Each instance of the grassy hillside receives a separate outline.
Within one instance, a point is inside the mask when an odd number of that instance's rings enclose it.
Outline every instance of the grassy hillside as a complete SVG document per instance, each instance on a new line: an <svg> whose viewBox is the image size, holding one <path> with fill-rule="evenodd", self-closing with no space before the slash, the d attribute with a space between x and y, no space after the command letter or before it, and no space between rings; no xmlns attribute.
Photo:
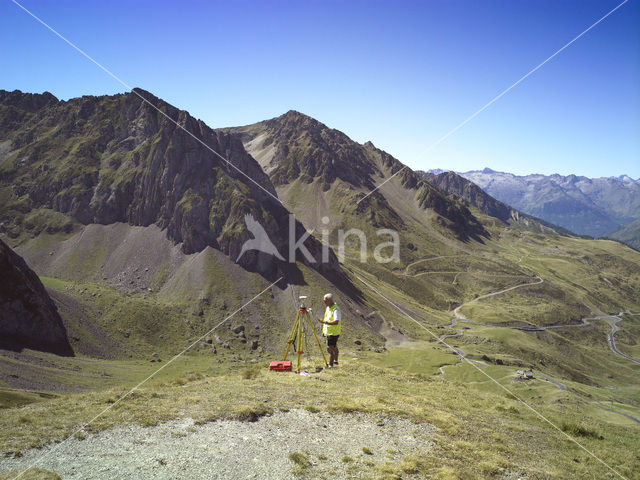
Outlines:
<svg viewBox="0 0 640 480"><path fill-rule="evenodd" d="M639 254L617 242L587 240L505 228L477 213L492 236L483 243L459 243L441 234L440 243L426 241L416 234L414 248L399 267L347 259L344 269L365 295L359 302L337 296L347 320L362 319L347 326L341 344L343 370L321 383L317 390L305 388L302 399L281 394L297 377L269 375L264 365L282 354L293 312L292 292L274 289L214 332L209 344L205 337L120 407L118 415L110 414L91 427L99 430L118 423L134 421L149 424L187 414L206 422L219 417L248 418L279 408L341 409L404 415L437 425L437 454L418 462L421 474L456 478L501 476L513 471L552 478L580 477L577 472L602 472L602 465L591 459L450 349L460 349L484 371L543 414L579 440L632 478L637 465L630 446L638 439L633 417L640 418L636 365L613 354L606 343L610 327L605 318L581 325L580 318L625 310L638 312ZM248 299L248 290L258 292L265 283L211 250L192 255L170 255L171 246L162 247L162 236L146 231L147 241L156 237L154 250L170 252L147 263L131 264L131 275L120 281L118 275L101 277L104 265L121 263L120 253L94 240L103 236L118 245L134 242L135 227L118 227L123 238L86 232L87 245L78 237L41 236L23 246L22 252L44 271L67 278L42 277L59 306L66 301L77 316L65 315L72 341L88 353L68 360L28 351L15 358L2 360L3 402L7 409L5 450L16 451L67 434L80 419L66 418L61 405L74 404L83 419L157 369ZM615 337L621 350L633 356L640 317L625 316ZM322 277L303 267L307 287L296 290L317 299L331 287ZM64 268L66 262L75 262L73 252L105 251L100 260L75 263L76 269ZM363 463L358 467L372 475L402 475L401 466L373 467ZM102 344L110 338L115 347L97 364L91 345ZM532 367L536 379L522 383L515 378L515 370ZM321 363L319 352L311 348L304 369ZM237 282L223 280L231 275L252 287L237 291ZM418 321L419 325L388 303L385 296ZM514 328L558 326L544 331L522 331ZM452 324L454 308L468 320ZM79 305L92 324L79 322ZM380 334L390 339L381 354ZM17 379L10 375L19 375L23 388L16 390ZM245 326L242 336L233 332L240 325ZM445 334L448 346L435 342ZM65 242L73 242L74 249L64 249ZM508 292L481 298L511 288ZM260 347L250 349L255 339Z"/></svg>
<svg viewBox="0 0 640 480"><path fill-rule="evenodd" d="M271 281L214 246L187 251L158 224L76 222L61 217L53 210L26 209L16 229L4 235L40 276L59 309L77 357L68 359L28 350L0 355L1 449L10 456L72 434L80 438L116 425L134 423L152 426L169 419L190 417L200 424L223 418L254 421L277 410L303 408L311 412L370 412L381 420L398 415L435 428L432 441L422 454L395 462L363 456L344 461L352 476L380 478L602 478L613 472L566 437L565 433L628 478L639 478L640 462L635 452L640 416L638 373L640 314L640 253L614 241L580 239L545 228L525 217L495 218L456 195L447 195L406 168L361 202L369 187L380 184L403 166L369 142L363 146L295 111L278 120L232 130L270 176L280 199L314 235L313 244L328 243L337 254L344 254L340 283L321 269L298 262L293 281L268 287ZM268 361L281 359L300 295L307 295L316 315L322 311L321 296L331 290L344 315L339 369L301 376L268 372ZM372 258L378 244L389 239L378 232L387 227L399 232L399 260L381 264ZM323 362L309 335L302 366L311 373ZM297 455L296 474L313 478L318 472ZM340 242L341 235L354 227L363 231L366 247L355 234ZM108 411L80 433L75 429L111 405ZM520 380L516 371L532 369L534 379ZM322 462L318 453L287 452ZM120 401L131 388L157 371L155 375Z"/></svg>
<svg viewBox="0 0 640 480"><path fill-rule="evenodd" d="M609 234L610 237L616 239L625 243L629 245L637 250L640 250L640 220L635 220L622 228L616 231Z"/></svg>
<svg viewBox="0 0 640 480"><path fill-rule="evenodd" d="M414 475L453 478L501 477L519 475L543 478L577 478L587 474L605 477L605 468L573 444L553 433L519 402L484 382L467 367L448 378L449 367L445 376L434 376L430 366L418 367L415 355L405 350L400 358L390 355L376 358L374 366L369 354L351 352L343 354L343 368L339 371L321 373L311 378L268 372L264 362L248 364L228 358L218 363L207 358L189 355L178 360L75 437L82 438L114 425L130 422L150 426L169 419L186 415L195 419L197 424L227 418L250 421L278 409L304 408L310 411L369 412L384 416L398 415L435 426L435 447L428 455L406 460L413 463L413 471L404 471L403 465L388 465L378 457L374 463L356 462L358 471L380 478L395 478ZM604 411L566 403L544 382L520 383L504 370L492 366L489 373L567 432L581 432L576 436L580 442L614 464L627 478L635 478L636 461L632 446L637 440L637 428L628 422L607 418ZM0 439L4 451L14 452L71 434L78 424L77 411L86 419L100 412L129 390L123 386L104 385L96 392L64 395L7 410L1 420L5 434ZM105 366L112 372L125 367L109 361ZM145 375L144 366L133 366L133 372Z"/></svg>

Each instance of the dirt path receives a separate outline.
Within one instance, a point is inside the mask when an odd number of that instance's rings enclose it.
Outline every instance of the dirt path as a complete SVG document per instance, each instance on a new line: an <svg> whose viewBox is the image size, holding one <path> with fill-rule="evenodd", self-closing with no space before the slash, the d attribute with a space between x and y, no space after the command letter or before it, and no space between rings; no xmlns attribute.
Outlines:
<svg viewBox="0 0 640 480"><path fill-rule="evenodd" d="M621 352L617 349L614 336L616 332L620 330L618 323L622 321L621 315L626 314L632 316L638 316L640 314L627 311L620 312L618 315L604 315L580 319L582 323L576 324L556 325L544 327L514 327L499 325L493 325L480 323L469 320L459 310L480 300L491 297L523 287L541 284L544 280L538 276L538 281L531 283L518 285L484 295L478 297L457 307L453 312L454 316L449 327L452 328L456 326L458 320L483 326L493 328L509 328L522 331L544 331L548 329L557 328L582 327L589 325L589 321L607 319L611 329L607 337L608 345L613 353L634 363L640 364L640 360L636 359ZM545 374L539 372L539 374L562 390L566 390L566 386ZM460 329L456 329L456 334L450 334L441 336L435 343L441 342L446 338L461 336L464 332ZM451 347L456 351L461 359L465 358L464 352L457 347ZM444 373L441 366L440 372ZM476 364L481 362L474 361Z"/></svg>
<svg viewBox="0 0 640 480"><path fill-rule="evenodd" d="M410 276L408 272L409 272L409 268L420 263L438 259L447 258L451 258L460 256L459 254L457 255L452 255L438 256L421 259L411 263L406 266L404 273L404 275Z"/></svg>
<svg viewBox="0 0 640 480"><path fill-rule="evenodd" d="M537 372L538 375L540 375L546 379L551 382L561 390L566 390L566 385L565 385L549 376L541 372Z"/></svg>
<svg viewBox="0 0 640 480"><path fill-rule="evenodd" d="M292 410L263 417L255 422L242 422L234 420L217 421L197 426L188 417L152 427L127 425L90 435L84 440L73 438L61 444L52 453L52 446L26 451L21 458L3 459L0 463L0 471L28 468L41 458L46 458L36 466L58 473L63 478L110 480L123 478L150 479L294 479L295 464L288 456L298 451L308 459L309 465L303 469L305 478L363 478L368 476L365 461L380 465L388 461L398 465L405 456L428 454L433 444L430 438L434 428L427 424L415 424L405 418L358 413L346 414L312 413L305 410ZM346 456L353 458L349 462L342 460ZM370 449L371 454L364 453L363 448ZM354 466L360 467L352 473Z"/></svg>
<svg viewBox="0 0 640 480"><path fill-rule="evenodd" d="M540 277L538 277L538 281L530 283L516 285L511 287L487 294L474 298L474 299L459 306L453 311L454 317L459 320L466 321L467 319L464 315L460 313L460 309L466 306L470 305L479 301L483 299L491 297L511 291L516 289L536 285L541 284L545 281Z"/></svg>

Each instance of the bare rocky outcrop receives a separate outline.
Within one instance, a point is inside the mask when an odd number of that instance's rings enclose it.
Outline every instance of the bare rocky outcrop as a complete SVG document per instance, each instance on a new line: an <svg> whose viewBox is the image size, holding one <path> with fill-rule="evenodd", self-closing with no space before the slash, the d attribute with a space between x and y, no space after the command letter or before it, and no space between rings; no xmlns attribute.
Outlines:
<svg viewBox="0 0 640 480"><path fill-rule="evenodd" d="M72 224L108 224L119 222L142 226L157 225L188 254L198 252L209 246L221 251L235 261L245 241L254 237L246 228L245 219L248 214L262 226L284 259L289 259L289 212L279 201L273 185L258 163L246 152L240 139L227 133L213 130L201 121L139 88L130 93L99 97L87 96L59 102L49 94L38 95L0 91L0 143L10 146L0 167L0 186L8 199L0 208L0 232L12 237L22 235L26 231L34 236L44 230L51 234L61 230L68 232ZM293 282L300 275L295 265L266 253L249 251L238 260L240 265L269 279L284 276ZM329 263L321 263L321 243L310 237L303 243L317 262L311 262L297 251L296 260L306 263L338 283L348 283L332 251ZM295 221L296 240L305 233L304 227Z"/></svg>
<svg viewBox="0 0 640 480"><path fill-rule="evenodd" d="M0 240L0 275L3 279L0 283L0 348L19 350L23 348L29 348L69 356L73 355L73 351L69 343L66 331L56 307L37 276L28 266L24 260Z"/></svg>
<svg viewBox="0 0 640 480"><path fill-rule="evenodd" d="M388 199L375 187L381 183L379 179L392 177L397 174L404 188L411 193L422 211L433 210L440 218L442 224L462 240L487 236L487 232L464 204L455 198L451 198L425 180L418 172L412 171L391 155L377 148L370 142L361 144L351 139L345 134L299 112L292 110L279 117L245 126L220 129L239 137L249 152L257 158L276 186L286 186L298 180L308 184L316 182L327 192L338 179L352 191L359 191L367 197L362 202L350 201L344 206L334 205L334 210L345 211L366 220L377 228L403 229L405 225L400 215L390 204Z"/></svg>

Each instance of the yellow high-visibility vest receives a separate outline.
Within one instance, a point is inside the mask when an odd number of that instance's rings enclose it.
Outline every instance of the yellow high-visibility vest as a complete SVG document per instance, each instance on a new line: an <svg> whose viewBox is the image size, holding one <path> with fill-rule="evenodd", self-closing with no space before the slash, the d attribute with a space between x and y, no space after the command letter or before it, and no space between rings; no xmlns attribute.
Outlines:
<svg viewBox="0 0 640 480"><path fill-rule="evenodd" d="M323 324L323 335L340 335L341 331L341 320L335 325L331 325ZM334 304L326 308L323 320L325 322L334 321L333 314L335 310L341 311L335 302Z"/></svg>

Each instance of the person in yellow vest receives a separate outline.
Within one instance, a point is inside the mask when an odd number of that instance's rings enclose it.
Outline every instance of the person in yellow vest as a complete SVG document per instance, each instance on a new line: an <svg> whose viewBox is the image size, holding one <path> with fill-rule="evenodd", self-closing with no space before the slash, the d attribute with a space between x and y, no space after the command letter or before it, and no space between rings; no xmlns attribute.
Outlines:
<svg viewBox="0 0 640 480"><path fill-rule="evenodd" d="M341 311L333 299L333 295L330 293L324 295L324 302L326 306L325 314L323 319L318 318L317 321L323 324L323 336L327 336L327 350L329 354L329 368L332 368L338 365L338 357L339 351L337 345L338 338L341 332Z"/></svg>

